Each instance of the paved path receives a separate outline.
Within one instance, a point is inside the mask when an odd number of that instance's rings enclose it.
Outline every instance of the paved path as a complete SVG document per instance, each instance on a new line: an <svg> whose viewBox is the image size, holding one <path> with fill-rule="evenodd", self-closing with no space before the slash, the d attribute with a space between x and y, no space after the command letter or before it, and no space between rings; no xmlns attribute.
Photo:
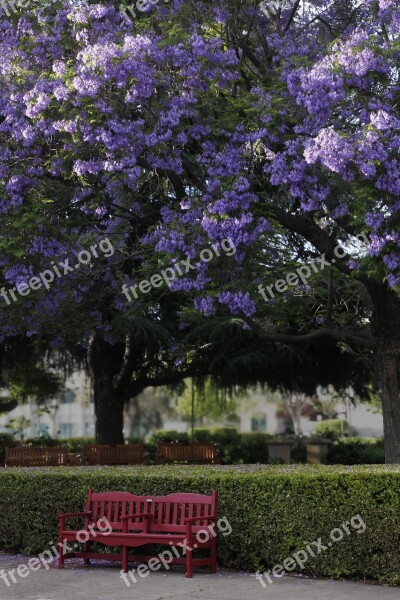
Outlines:
<svg viewBox="0 0 400 600"><path fill-rule="evenodd" d="M197 600L314 600L400 600L400 590L383 586L326 580L313 580L296 577L286 577L275 580L264 589L253 574L222 571L215 576L204 572L196 573L191 581L185 578L183 572L177 569L166 572L154 572L143 578L138 578L137 583L128 588L120 577L119 568L115 564L103 563L99 566L83 566L81 561L73 560L62 570L57 570L53 564L48 570L41 568L36 571L29 571L24 579L16 575L17 581L8 587L4 581L0 578L0 600L186 600L190 599ZM0 560L0 567L5 573L21 564L26 564L30 557L1 555Z"/></svg>

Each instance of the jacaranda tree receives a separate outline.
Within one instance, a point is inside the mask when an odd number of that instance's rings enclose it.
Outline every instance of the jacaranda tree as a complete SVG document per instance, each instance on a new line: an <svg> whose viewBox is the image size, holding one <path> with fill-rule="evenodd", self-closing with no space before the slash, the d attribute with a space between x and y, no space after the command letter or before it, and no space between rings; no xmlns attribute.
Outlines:
<svg viewBox="0 0 400 600"><path fill-rule="evenodd" d="M33 268L77 250L85 241L107 237L113 241L116 254L98 272L96 286L75 272L57 280L50 290L41 289L3 310L4 336L20 329L37 331L69 308L71 317L83 314L87 344L100 349L102 373L110 361L104 358L104 342L112 348L141 312L157 314L162 291L150 289L129 305L120 292L122 285L137 286L143 278L188 257L193 265L170 284L178 299L192 297L195 308L208 317L226 308L271 343L292 344L332 338L337 343L374 350L381 379L387 461L400 462L400 335L398 199L399 164L398 65L400 10L394 1L290 1L272 9L249 0L193 1L175 0L167 5L152 3L132 25L112 3L50 3L24 13L0 16L0 116L0 179L2 183L2 271L8 285L26 282ZM277 249L276 237L303 249L300 264L312 253L323 256L330 274L326 293L327 309L323 320L296 320L296 326L274 316L299 298L279 291L267 306L263 298L263 264L274 265L268 254ZM229 260L199 262L198 253L230 237L237 251ZM348 313L333 301L336 280L361 298ZM359 234L370 239L369 247L350 251L352 241ZM129 337L122 364L129 365L133 338ZM296 291L307 284L292 277L289 291ZM299 267L299 257L294 251L288 261ZM113 381L130 370L108 373ZM79 277L79 290L70 284ZM267 283L274 279L269 269Z"/></svg>

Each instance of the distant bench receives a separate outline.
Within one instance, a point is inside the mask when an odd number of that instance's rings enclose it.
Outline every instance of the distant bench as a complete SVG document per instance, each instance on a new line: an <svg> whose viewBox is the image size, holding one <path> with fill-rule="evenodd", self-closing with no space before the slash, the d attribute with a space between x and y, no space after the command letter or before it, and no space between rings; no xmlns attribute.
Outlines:
<svg viewBox="0 0 400 600"><path fill-rule="evenodd" d="M144 449L142 444L127 444L114 446L98 444L86 444L83 448L83 455L82 457L84 465L118 465L143 464L144 460Z"/></svg>
<svg viewBox="0 0 400 600"><path fill-rule="evenodd" d="M68 449L65 447L45 447L41 448L33 447L23 447L19 448L5 448L5 465L6 467L55 466L63 466L70 464Z"/></svg>
<svg viewBox="0 0 400 600"><path fill-rule="evenodd" d="M187 444L176 442L169 443L157 443L157 460L158 464L175 463L202 464L220 464L219 452L215 443L200 442Z"/></svg>

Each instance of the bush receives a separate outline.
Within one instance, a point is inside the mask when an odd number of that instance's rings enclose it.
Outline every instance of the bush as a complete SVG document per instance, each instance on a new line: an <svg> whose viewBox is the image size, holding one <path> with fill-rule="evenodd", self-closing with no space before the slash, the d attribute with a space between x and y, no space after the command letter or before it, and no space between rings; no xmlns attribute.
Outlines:
<svg viewBox="0 0 400 600"><path fill-rule="evenodd" d="M95 443L95 439L92 437L76 437L78 438L59 439L57 442L59 446L67 446L69 453L82 453L84 444L91 444Z"/></svg>
<svg viewBox="0 0 400 600"><path fill-rule="evenodd" d="M24 445L28 446L37 447L67 447L69 452L73 453L77 453L82 452L84 444L88 444L96 442L93 437L88 437L66 438L67 439L59 438L52 438L48 436L40 436L42 437L30 438L25 440Z"/></svg>
<svg viewBox="0 0 400 600"><path fill-rule="evenodd" d="M335 441L331 446L328 452L327 460L328 464L341 464L345 465L364 464L384 464L385 462L383 439L349 438Z"/></svg>
<svg viewBox="0 0 400 600"><path fill-rule="evenodd" d="M268 440L273 437L262 433L253 433L244 433L240 434L240 462L247 464L262 463L268 463Z"/></svg>
<svg viewBox="0 0 400 600"><path fill-rule="evenodd" d="M29 447L55 447L65 445L61 443L61 441L51 437L47 436L43 436L39 437L33 438L28 438L23 441L23 445Z"/></svg>
<svg viewBox="0 0 400 600"><path fill-rule="evenodd" d="M296 463L307 463L307 448L306 443L307 439L303 437L295 437L293 445L291 451L291 462Z"/></svg>
<svg viewBox="0 0 400 600"><path fill-rule="evenodd" d="M189 438L188 433L184 432L180 432L173 430L156 430L150 435L149 439L149 443L155 445L159 442L176 442L176 441L184 443L189 443Z"/></svg>
<svg viewBox="0 0 400 600"><path fill-rule="evenodd" d="M338 439L342 436L342 423L340 419L330 419L319 422L314 427L315 433L324 438L333 439L331 440ZM347 420L343 420L343 434L356 435L358 431L353 427L348 425Z"/></svg>
<svg viewBox="0 0 400 600"><path fill-rule="evenodd" d="M57 539L57 515L62 512L83 510L89 486L98 491L123 490L138 494L162 495L176 491L207 493L216 488L219 493L219 517L225 516L233 528L230 536L219 536L218 555L220 564L227 568L252 571L270 569L304 548L306 544L321 539L327 550L309 556L303 571L304 575L337 578L372 579L391 584L400 584L400 554L398 548L398 538L400 534L400 468L395 466L356 467L292 466L281 467L261 466L238 466L234 467L212 466L96 467L3 469L0 475L0 549L9 552L39 553ZM367 526L365 533L359 534L354 530L328 548L331 532L358 515Z"/></svg>
<svg viewBox="0 0 400 600"><path fill-rule="evenodd" d="M220 453L220 459L223 464L237 464L244 461L242 459L241 437L236 428L228 427L211 427L207 428L195 428L194 432L193 441L198 442L205 441L203 442L211 441L215 442Z"/></svg>

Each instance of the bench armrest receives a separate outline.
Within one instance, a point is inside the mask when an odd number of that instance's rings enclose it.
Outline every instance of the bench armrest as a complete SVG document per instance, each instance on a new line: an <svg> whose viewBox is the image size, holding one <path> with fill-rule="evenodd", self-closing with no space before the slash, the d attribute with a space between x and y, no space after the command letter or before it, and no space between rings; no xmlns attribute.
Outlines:
<svg viewBox="0 0 400 600"><path fill-rule="evenodd" d="M208 520L216 520L217 516L218 515L210 515L206 516L202 516L187 518L184 519L185 524L188 523L193 523L197 521Z"/></svg>
<svg viewBox="0 0 400 600"><path fill-rule="evenodd" d="M128 519L142 517L147 518L145 517L150 517L153 515L150 513L135 513L127 515L121 517L122 522L123 521Z"/></svg>
<svg viewBox="0 0 400 600"><path fill-rule="evenodd" d="M77 512L73 513L64 513L59 515L60 520L62 518L75 517L86 516L88 517L92 515L92 513L90 512Z"/></svg>

